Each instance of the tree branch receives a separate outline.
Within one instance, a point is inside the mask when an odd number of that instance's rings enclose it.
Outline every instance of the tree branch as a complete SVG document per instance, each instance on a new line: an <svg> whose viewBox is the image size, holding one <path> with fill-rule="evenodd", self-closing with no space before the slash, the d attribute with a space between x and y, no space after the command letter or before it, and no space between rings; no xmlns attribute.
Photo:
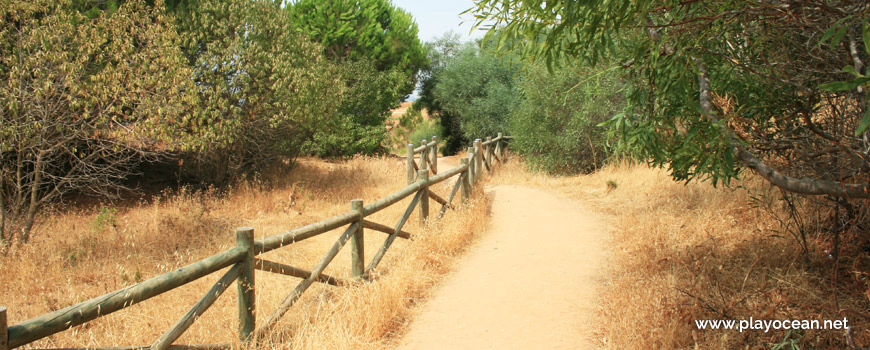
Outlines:
<svg viewBox="0 0 870 350"><path fill-rule="evenodd" d="M723 131L729 135L732 146L736 152L738 160L746 167L753 170L773 185L790 192L812 195L829 195L838 197L857 198L870 198L870 185L859 185L833 181L804 178L800 179L788 176L778 172L747 151L738 143L731 130L723 126ZM699 99L703 112L712 123L718 121L719 113L713 106L706 68L699 59L693 58L699 68L698 80L699 88Z"/></svg>
<svg viewBox="0 0 870 350"><path fill-rule="evenodd" d="M829 195L838 197L855 198L870 198L870 186L866 185L847 184L835 181L820 180L805 178L800 179L784 175L764 163L746 150L735 146L738 158L746 167L751 169L775 186L790 192L799 193L809 195Z"/></svg>

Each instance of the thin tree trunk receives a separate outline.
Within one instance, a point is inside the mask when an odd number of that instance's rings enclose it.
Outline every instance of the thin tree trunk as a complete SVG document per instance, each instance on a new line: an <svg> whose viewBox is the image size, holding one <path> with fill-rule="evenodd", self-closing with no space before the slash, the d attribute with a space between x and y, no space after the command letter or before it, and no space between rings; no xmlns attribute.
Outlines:
<svg viewBox="0 0 870 350"><path fill-rule="evenodd" d="M40 204L39 193L39 189L42 183L42 175L44 164L44 157L41 151L37 156L36 162L34 166L34 177L33 181L30 185L30 198L28 208L25 214L24 223L20 239L21 243L27 243L30 237L30 234L35 221L35 217Z"/></svg>
<svg viewBox="0 0 870 350"><path fill-rule="evenodd" d="M7 210L5 205L6 199L5 179L5 174L0 173L0 246L0 250L6 251L4 250L9 246L10 237L7 237L6 227L5 223L6 223Z"/></svg>

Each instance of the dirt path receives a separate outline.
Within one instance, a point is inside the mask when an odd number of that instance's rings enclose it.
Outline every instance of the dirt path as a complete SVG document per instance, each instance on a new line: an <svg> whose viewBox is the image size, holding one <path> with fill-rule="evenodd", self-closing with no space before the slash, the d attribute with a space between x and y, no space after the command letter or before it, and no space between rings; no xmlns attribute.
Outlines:
<svg viewBox="0 0 870 350"><path fill-rule="evenodd" d="M539 189L517 186L497 186L488 190L494 197L490 230L463 258L456 272L448 278L411 324L409 332L401 340L399 350L441 349L595 349L589 331L596 298L595 289L600 283L599 266L603 264L604 227L594 213L584 209L581 204Z"/></svg>

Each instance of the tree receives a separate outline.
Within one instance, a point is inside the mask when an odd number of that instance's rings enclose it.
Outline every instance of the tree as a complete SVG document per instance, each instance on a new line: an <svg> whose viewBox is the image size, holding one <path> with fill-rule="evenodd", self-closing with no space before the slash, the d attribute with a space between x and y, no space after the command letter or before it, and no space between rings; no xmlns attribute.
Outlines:
<svg viewBox="0 0 870 350"><path fill-rule="evenodd" d="M341 78L340 90L333 97L338 106L334 120L328 128L322 128L307 148L309 152L322 156L336 157L347 156L358 153L371 154L382 151L381 143L386 137L386 121L391 109L398 107L401 100L413 90L417 71L426 65L426 54L417 36L417 26L409 14L391 4L389 0L335 1L300 0L285 9L298 31L322 46L324 55L337 65L337 73Z"/></svg>
<svg viewBox="0 0 870 350"><path fill-rule="evenodd" d="M550 74L543 63L534 63L526 66L522 78L517 84L519 95L517 106L511 113L509 119L509 132L515 137L511 146L514 151L524 155L526 160L532 166L554 174L590 173L600 167L610 154L608 147L610 137L597 125L606 121L623 107L622 83L614 69L595 69L578 64L567 64Z"/></svg>
<svg viewBox="0 0 870 350"><path fill-rule="evenodd" d="M337 106L335 118L327 118L324 124L319 126L306 150L310 153L323 157L345 157L357 154L374 154L381 151L382 143L386 137L385 128L385 120L390 114L390 109L395 107L408 82L400 71L394 69L384 72L377 72L372 61L366 60L355 61L334 65L335 73L341 83L332 103Z"/></svg>
<svg viewBox="0 0 870 350"><path fill-rule="evenodd" d="M419 39L417 26L412 17L405 11L392 5L389 0L365 0L357 1L339 0L331 1L309 0L297 0L286 8L289 15L300 31L322 45L325 54L333 60L341 62L348 60L355 61L363 59L372 60L378 71L387 71L394 68L404 73L407 78L412 81L418 70L426 65L426 54ZM413 84L405 88L408 95L413 89Z"/></svg>
<svg viewBox="0 0 870 350"><path fill-rule="evenodd" d="M612 60L622 65L630 88L627 95L630 105L609 123L622 134L624 143L639 150L655 164L669 166L675 179L690 180L696 177L725 181L737 176L741 168L751 169L777 187L796 193L852 198L870 198L870 177L867 92L870 87L865 64L870 57L870 27L867 20L869 3L862 1L805 1L785 0L761 2L644 0L640 1L552 2L514 0L481 0L473 8L483 21L494 21L494 26L514 40L502 40L502 50L520 50L525 56L543 60L552 68L567 59L593 65Z"/></svg>
<svg viewBox="0 0 870 350"><path fill-rule="evenodd" d="M30 237L38 211L70 191L113 198L123 187L120 183L142 159L148 159L150 147L156 142L172 140L169 131L181 115L185 105L185 90L193 87L186 82L190 73L181 62L176 35L162 9L145 6L143 1L128 0L115 11L84 14L73 9L71 1L6 2L0 11L0 73L3 78L0 86L0 229L3 245L7 246L14 238L25 243Z"/></svg>
<svg viewBox="0 0 870 350"><path fill-rule="evenodd" d="M419 112L425 108L431 116L438 118L443 133L444 155L451 155L461 150L468 142L465 138L460 127L458 117L444 109L434 93L435 88L438 84L439 78L448 64L465 46L474 45L473 43L462 43L457 33L450 31L431 42L424 43L428 55L429 65L420 71L418 78L420 85L419 99L414 102L413 108Z"/></svg>
<svg viewBox="0 0 870 350"><path fill-rule="evenodd" d="M191 0L173 5L183 54L193 73L195 104L182 119L183 128L179 136L192 152L192 175L207 183L222 184L241 173L255 170L277 157L294 157L328 119L334 117L335 104L322 97L336 95L339 85L332 67L321 55L321 47L296 30L277 2L266 0Z"/></svg>
<svg viewBox="0 0 870 350"><path fill-rule="evenodd" d="M433 94L443 110L457 117L465 139L472 139L503 132L507 126L507 118L518 99L514 85L514 78L519 69L519 65L511 65L493 54L475 45L467 45L445 64L433 89Z"/></svg>

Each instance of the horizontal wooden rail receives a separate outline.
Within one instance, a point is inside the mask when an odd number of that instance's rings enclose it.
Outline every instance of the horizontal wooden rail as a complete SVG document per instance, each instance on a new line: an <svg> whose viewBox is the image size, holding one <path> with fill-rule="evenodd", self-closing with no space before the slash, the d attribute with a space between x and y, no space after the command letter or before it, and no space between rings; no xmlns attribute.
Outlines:
<svg viewBox="0 0 870 350"><path fill-rule="evenodd" d="M437 142L435 141L431 141L424 145L422 145L416 148L413 149L414 153L419 153L434 146Z"/></svg>
<svg viewBox="0 0 870 350"><path fill-rule="evenodd" d="M19 324L8 327L8 348L14 348L73 327L102 316L132 305L181 286L243 260L248 252L237 247L210 257L128 287L115 291L63 309L30 319Z"/></svg>
<svg viewBox="0 0 870 350"><path fill-rule="evenodd" d="M304 269L298 268L292 266L270 261L261 259L255 259L255 268L259 270L286 275L301 278L309 278L312 274L312 272ZM326 283L335 286L348 285L349 283L342 279L330 276L325 274L322 274L315 279L316 282Z"/></svg>
<svg viewBox="0 0 870 350"><path fill-rule="evenodd" d="M334 217L275 235L256 240L254 244L256 253L261 254L307 239L351 223L357 218L358 214L354 212L348 212Z"/></svg>
<svg viewBox="0 0 870 350"><path fill-rule="evenodd" d="M432 136L430 143L425 139L421 140L419 147L414 148L414 144L408 144L407 149L407 163L406 167L407 175L407 183L410 184L418 179L417 172L422 169L427 169L433 174L438 174L438 140L437 136ZM419 166L415 159L418 152L420 154Z"/></svg>
<svg viewBox="0 0 870 350"><path fill-rule="evenodd" d="M446 200L435 193L430 191L429 193L429 197L434 200L438 203L442 205L448 205L447 201Z"/></svg>
<svg viewBox="0 0 870 350"><path fill-rule="evenodd" d="M456 175L465 171L469 167L466 165L460 165L456 167L429 178L429 184L430 186L441 182Z"/></svg>
<svg viewBox="0 0 870 350"><path fill-rule="evenodd" d="M170 350L227 350L232 349L232 345L228 343L219 343L215 344L206 344L184 345L171 345L167 348ZM56 348L51 350L151 350L151 345L135 345L133 346L101 347L73 348Z"/></svg>
<svg viewBox="0 0 870 350"><path fill-rule="evenodd" d="M485 141L482 143L484 146L488 146L490 144L494 142L497 142L507 138L509 138L509 136L499 136L490 140ZM511 136L510 138L512 138Z"/></svg>
<svg viewBox="0 0 870 350"><path fill-rule="evenodd" d="M367 220L363 220L363 227L367 229L371 229L388 234L392 234L395 230L389 226ZM398 237L406 239L411 239L411 233L401 230L398 233Z"/></svg>

